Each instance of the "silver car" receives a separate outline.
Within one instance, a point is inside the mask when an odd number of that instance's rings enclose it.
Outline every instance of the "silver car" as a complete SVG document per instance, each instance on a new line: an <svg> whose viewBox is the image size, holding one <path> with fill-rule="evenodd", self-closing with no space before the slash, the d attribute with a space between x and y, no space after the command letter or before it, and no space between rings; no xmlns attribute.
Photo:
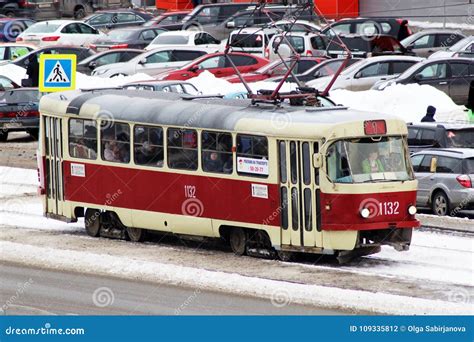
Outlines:
<svg viewBox="0 0 474 342"><path fill-rule="evenodd" d="M413 154L411 158L416 177L418 181L417 206L430 208L434 214L441 216L449 215L454 216L462 210L474 210L474 150L463 148L451 148L449 149L429 149Z"/></svg>

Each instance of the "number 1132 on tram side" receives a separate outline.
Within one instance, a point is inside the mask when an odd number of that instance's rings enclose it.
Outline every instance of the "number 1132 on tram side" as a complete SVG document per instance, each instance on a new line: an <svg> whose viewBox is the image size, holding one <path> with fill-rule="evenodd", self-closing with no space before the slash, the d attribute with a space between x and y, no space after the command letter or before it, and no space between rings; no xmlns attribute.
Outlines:
<svg viewBox="0 0 474 342"><path fill-rule="evenodd" d="M340 107L279 107L271 105L251 105L246 101L232 101L217 99L182 99L179 95L120 90L103 90L87 92L75 91L45 95L41 101L41 136L39 150L40 191L43 196L44 212L47 217L72 222L83 216L88 235L143 240L150 231L170 232L181 236L224 239L236 254L277 254L284 259L293 252L331 254L344 261L356 256L377 253L383 245L389 245L400 251L409 249L413 228L420 226L415 217L416 190L417 186L410 163L406 139L408 129L403 121L380 114L355 111Z"/></svg>

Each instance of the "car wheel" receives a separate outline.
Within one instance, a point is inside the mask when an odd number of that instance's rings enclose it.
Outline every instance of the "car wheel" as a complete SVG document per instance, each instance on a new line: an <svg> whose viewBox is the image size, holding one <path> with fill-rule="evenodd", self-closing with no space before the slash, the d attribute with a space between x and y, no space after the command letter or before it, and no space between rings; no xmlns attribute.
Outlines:
<svg viewBox="0 0 474 342"><path fill-rule="evenodd" d="M448 214L449 210L449 200L446 194L442 191L438 191L433 195L432 202L432 210L435 215L441 216L445 216Z"/></svg>
<svg viewBox="0 0 474 342"><path fill-rule="evenodd" d="M6 142L8 138L8 133L10 132L6 131L0 130L0 142Z"/></svg>
<svg viewBox="0 0 474 342"><path fill-rule="evenodd" d="M39 133L39 129L30 129L28 130L27 131L27 132L33 139L38 140Z"/></svg>
<svg viewBox="0 0 474 342"><path fill-rule="evenodd" d="M12 11L6 11L5 14L6 16L11 18L15 17L15 13Z"/></svg>
<svg viewBox="0 0 474 342"><path fill-rule="evenodd" d="M80 8L76 8L74 12L74 18L77 19L81 19L85 17L86 16L86 12L84 8L82 7L78 7Z"/></svg>

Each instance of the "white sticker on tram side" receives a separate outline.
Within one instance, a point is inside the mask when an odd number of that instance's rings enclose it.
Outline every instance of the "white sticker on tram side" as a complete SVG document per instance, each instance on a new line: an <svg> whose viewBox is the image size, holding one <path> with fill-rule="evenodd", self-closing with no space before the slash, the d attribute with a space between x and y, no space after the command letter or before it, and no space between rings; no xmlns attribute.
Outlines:
<svg viewBox="0 0 474 342"><path fill-rule="evenodd" d="M74 176L81 177L85 177L85 165L83 164L79 164L71 163L71 175Z"/></svg>
<svg viewBox="0 0 474 342"><path fill-rule="evenodd" d="M250 173L254 174L267 175L269 174L268 160L264 159L256 159L252 158L238 157L237 160L237 168L238 172Z"/></svg>
<svg viewBox="0 0 474 342"><path fill-rule="evenodd" d="M252 197L268 199L268 186L266 185L257 184L253 184L251 185L252 189Z"/></svg>

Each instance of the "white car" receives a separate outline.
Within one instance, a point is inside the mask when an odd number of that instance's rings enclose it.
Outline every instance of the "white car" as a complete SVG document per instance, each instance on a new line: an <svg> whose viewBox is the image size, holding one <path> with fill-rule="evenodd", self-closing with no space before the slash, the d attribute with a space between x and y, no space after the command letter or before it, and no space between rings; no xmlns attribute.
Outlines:
<svg viewBox="0 0 474 342"><path fill-rule="evenodd" d="M155 75L173 68L174 69L178 68L191 61L208 53L208 52L205 48L195 47L162 47L144 53L137 56L127 62L119 63L114 63L97 67L92 73L92 75L106 78L122 75L128 76L138 73L145 73L151 75Z"/></svg>
<svg viewBox="0 0 474 342"><path fill-rule="evenodd" d="M290 57L293 53L293 51L302 56L313 56L315 57L320 56L322 57L327 56L326 47L326 43L322 36L318 33L296 32L288 32L284 39L283 34L274 35L271 39L265 54L265 57L272 61L280 59L279 55L285 58ZM291 45L293 49L288 46ZM274 50L278 47L277 51Z"/></svg>
<svg viewBox="0 0 474 342"><path fill-rule="evenodd" d="M428 57L429 59L436 58L460 57L465 57L474 58L474 36L468 36L447 49L448 50L440 51L434 53Z"/></svg>
<svg viewBox="0 0 474 342"><path fill-rule="evenodd" d="M163 47L181 47L185 46L190 47L198 47L207 49L210 52L214 52L218 51L224 47L221 42L216 39L208 33L203 31L171 31L169 32L165 32L156 37L144 50L150 50Z"/></svg>
<svg viewBox="0 0 474 342"><path fill-rule="evenodd" d="M321 31L321 27L318 25L312 22L305 20L297 20L293 22L294 21L286 20L278 20L280 21L276 21L274 25L270 25L276 27L283 31L283 32L287 31L296 32L313 32L318 33Z"/></svg>
<svg viewBox="0 0 474 342"><path fill-rule="evenodd" d="M353 91L357 91L368 90L377 82L381 80L388 79L396 77L415 64L421 62L424 58L409 56L380 56L376 57L371 57L357 62L343 71L336 80L331 89L345 89ZM307 86L315 88L322 91L327 87L333 76L329 76L319 78L315 80L307 82Z"/></svg>
<svg viewBox="0 0 474 342"><path fill-rule="evenodd" d="M236 52L240 52L252 54L264 57L266 49L271 39L278 31L276 28L269 28L252 27L248 28L243 28L237 29L232 32L229 37L229 45L232 51Z"/></svg>
<svg viewBox="0 0 474 342"><path fill-rule="evenodd" d="M87 46L94 41L104 36L103 33L87 24L81 22L69 20L52 20L35 23L19 35L16 40L18 42L35 44L40 47L59 44L77 46Z"/></svg>

